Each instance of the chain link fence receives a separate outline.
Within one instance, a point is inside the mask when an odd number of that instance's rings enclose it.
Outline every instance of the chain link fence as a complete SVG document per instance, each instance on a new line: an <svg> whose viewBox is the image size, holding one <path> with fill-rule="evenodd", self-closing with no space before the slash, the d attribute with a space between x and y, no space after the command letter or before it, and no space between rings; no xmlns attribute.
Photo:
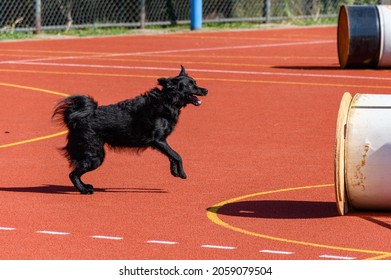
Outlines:
<svg viewBox="0 0 391 280"><path fill-rule="evenodd" d="M144 28L151 25L167 25L188 24L190 20L190 0L0 0L0 32L31 31L40 32L40 30L67 30L71 28L102 27L111 27L122 26L138 28ZM238 22L249 21L263 23L285 20L309 18L315 20L322 18L335 18L342 4L391 4L391 0L203 0L203 22Z"/></svg>

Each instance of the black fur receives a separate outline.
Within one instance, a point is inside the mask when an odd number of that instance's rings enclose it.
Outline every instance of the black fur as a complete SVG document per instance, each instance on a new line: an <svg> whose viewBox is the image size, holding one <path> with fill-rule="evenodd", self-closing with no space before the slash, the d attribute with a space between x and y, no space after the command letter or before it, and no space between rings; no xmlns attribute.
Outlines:
<svg viewBox="0 0 391 280"><path fill-rule="evenodd" d="M175 77L157 79L161 89L157 87L135 98L122 101L118 103L106 106L100 106L90 97L82 95L70 96L60 101L54 111L52 118L57 119L68 127L67 145L63 148L65 157L69 160L70 164L73 169L69 176L75 187L83 194L93 194L93 186L83 183L81 179L82 175L97 168L103 163L105 155L104 144L114 148L132 148L143 149L151 147L161 152L169 158L171 172L173 176L185 179L186 175L182 165L182 160L179 154L168 145L166 139L173 131L176 125L182 108L189 104L198 106L202 103L196 96L203 96L208 93L207 89L198 87L195 80L188 76L183 66L179 75Z"/></svg>

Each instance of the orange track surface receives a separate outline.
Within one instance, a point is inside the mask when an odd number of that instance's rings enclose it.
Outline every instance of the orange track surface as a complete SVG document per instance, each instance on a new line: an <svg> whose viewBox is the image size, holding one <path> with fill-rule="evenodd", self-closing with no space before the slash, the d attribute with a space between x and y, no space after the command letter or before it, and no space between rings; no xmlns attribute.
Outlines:
<svg viewBox="0 0 391 280"><path fill-rule="evenodd" d="M0 229L1 259L313 259L391 259L391 214L355 212L343 217L338 216L335 204L333 180L335 125L339 103L344 92L359 93L391 93L390 70L339 70L336 43L336 27L322 27L226 32L205 32L57 40L44 40L0 43ZM183 110L178 127L168 141L182 155L188 180L181 180L170 176L168 159L150 149L141 154L108 152L104 166L85 176L85 181L93 184L97 190L93 196L81 196L69 183L67 162L56 149L64 145L65 137L61 129L50 121L53 107L62 96L77 93L90 94L103 105L135 96L156 85L156 78L177 75L181 63L209 92L201 107L189 106Z"/></svg>

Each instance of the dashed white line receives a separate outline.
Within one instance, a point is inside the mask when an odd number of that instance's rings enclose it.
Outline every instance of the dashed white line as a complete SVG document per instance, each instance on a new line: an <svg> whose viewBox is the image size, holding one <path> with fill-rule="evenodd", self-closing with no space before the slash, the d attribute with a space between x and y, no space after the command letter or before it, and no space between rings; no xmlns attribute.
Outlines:
<svg viewBox="0 0 391 280"><path fill-rule="evenodd" d="M235 247L229 246L225 246L211 245L204 245L200 246L203 248L218 249L229 250L233 250L237 248Z"/></svg>
<svg viewBox="0 0 391 280"><path fill-rule="evenodd" d="M6 227L0 227L0 230L8 231L12 231L17 229L16 228Z"/></svg>
<svg viewBox="0 0 391 280"><path fill-rule="evenodd" d="M331 255L326 254L318 256L319 258L330 259L349 260L353 260L357 258L355 257ZM200 246L203 248L213 249L230 250L234 250L238 248L231 246L225 246L205 244ZM273 250L263 249L258 252L264 253L275 254L286 255L290 255L295 254L295 252L285 251ZM173 245L179 244L175 241L159 240L147 240L146 243L156 244ZM41 234L56 235L69 235L72 233L66 232L52 231L44 230L39 231L35 232ZM100 239L113 240L123 240L123 237L110 236L100 235L94 235L90 238ZM0 227L0 231L14 231L18 229L11 227Z"/></svg>
<svg viewBox="0 0 391 280"><path fill-rule="evenodd" d="M90 237L93 237L91 238L100 239L115 240L123 240L123 237L107 236L99 235L95 235Z"/></svg>
<svg viewBox="0 0 391 280"><path fill-rule="evenodd" d="M343 256L327 255L321 255L318 257L322 258L335 259L348 260L352 260L357 258L354 257Z"/></svg>
<svg viewBox="0 0 391 280"><path fill-rule="evenodd" d="M36 231L36 233L44 234L55 235L68 235L71 233L65 232L51 231L47 231L43 230L45 231Z"/></svg>
<svg viewBox="0 0 391 280"><path fill-rule="evenodd" d="M269 250L260 250L259 252L263 253L278 254L287 255L294 254L294 252L285 251Z"/></svg>
<svg viewBox="0 0 391 280"><path fill-rule="evenodd" d="M155 240L148 240L147 243L157 244L172 245L178 244L178 242L172 241Z"/></svg>

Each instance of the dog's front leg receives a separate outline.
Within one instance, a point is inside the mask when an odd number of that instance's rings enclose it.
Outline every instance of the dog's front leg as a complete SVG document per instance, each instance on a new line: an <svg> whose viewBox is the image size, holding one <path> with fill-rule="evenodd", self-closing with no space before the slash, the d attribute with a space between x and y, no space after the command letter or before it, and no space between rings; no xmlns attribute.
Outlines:
<svg viewBox="0 0 391 280"><path fill-rule="evenodd" d="M176 177L180 177L178 169L178 166L176 160L170 158L169 160L170 162L170 170L172 175ZM182 169L183 171L183 168Z"/></svg>
<svg viewBox="0 0 391 280"><path fill-rule="evenodd" d="M161 152L168 157L170 161L170 165L171 173L173 176L183 178L181 179L186 179L187 177L183 168L182 161L182 159L179 154L172 149L165 140L158 140L160 141L155 141L153 145L152 146Z"/></svg>

